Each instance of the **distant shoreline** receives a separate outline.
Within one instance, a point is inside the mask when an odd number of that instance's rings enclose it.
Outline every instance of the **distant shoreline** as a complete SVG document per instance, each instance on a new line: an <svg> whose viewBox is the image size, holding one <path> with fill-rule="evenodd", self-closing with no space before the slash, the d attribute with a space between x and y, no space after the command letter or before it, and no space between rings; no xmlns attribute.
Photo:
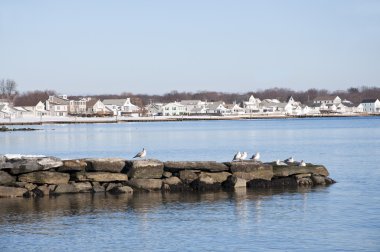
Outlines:
<svg viewBox="0 0 380 252"><path fill-rule="evenodd" d="M338 118L361 117L367 117L380 116L380 114L357 114L341 115L337 114L315 115L293 115L289 116L283 115L270 115L272 114L265 115L261 114L261 115L228 116L172 116L170 117L166 116L144 117L122 117L94 118L72 117L63 117L35 118L21 118L13 119L10 121L7 119L0 119L0 125L32 125L55 124L81 124L104 123L112 123L135 122L167 122L190 121L202 121L225 120L239 120L262 119L282 119L305 118Z"/></svg>

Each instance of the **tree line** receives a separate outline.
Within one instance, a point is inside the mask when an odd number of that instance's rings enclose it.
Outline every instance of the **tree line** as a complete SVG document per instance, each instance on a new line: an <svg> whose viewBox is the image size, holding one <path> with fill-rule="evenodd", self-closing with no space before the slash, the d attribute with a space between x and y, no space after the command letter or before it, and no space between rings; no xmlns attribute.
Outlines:
<svg viewBox="0 0 380 252"><path fill-rule="evenodd" d="M324 89L309 89L305 91L297 91L287 88L276 88L260 89L256 91L241 93L233 93L210 91L186 92L180 92L176 90L160 95L135 94L127 92L119 94L105 94L93 95L90 96L101 100L108 99L120 99L130 97L132 103L140 107L152 103L165 103L184 100L199 100L212 102L223 101L227 103L240 103L248 100L251 95L262 100L265 99L277 99L280 101L286 101L291 95L295 100L305 104L311 103L316 98L322 96L339 96L342 100L346 99L358 105L364 99L380 99L380 87L373 87L363 86L361 87L351 87L346 90L331 91ZM38 103L38 101L46 101L50 95L56 95L59 93L54 90L37 90L24 92L20 94L16 88L17 86L15 81L9 79L5 80L0 80L0 98L4 99L8 99L13 102L15 106L25 106ZM67 98L76 100L85 96L70 96Z"/></svg>

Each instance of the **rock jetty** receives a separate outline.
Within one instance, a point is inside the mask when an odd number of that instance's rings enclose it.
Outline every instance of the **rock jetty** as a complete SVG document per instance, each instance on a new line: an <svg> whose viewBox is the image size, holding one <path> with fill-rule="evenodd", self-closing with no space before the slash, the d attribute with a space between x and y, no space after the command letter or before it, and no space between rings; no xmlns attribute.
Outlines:
<svg viewBox="0 0 380 252"><path fill-rule="evenodd" d="M162 191L166 192L175 191L192 191L229 190L242 187L257 188L286 187L328 185L336 182L329 177L329 171L322 165L307 164L306 166L277 166L276 162L264 163L251 160L221 163L213 161L174 161L162 162L154 159L140 160L126 160L118 158L99 158L68 160L62 160L56 157L9 155L0 155L0 197L39 197L57 195L69 193L109 193L113 194L130 193L137 191Z"/></svg>

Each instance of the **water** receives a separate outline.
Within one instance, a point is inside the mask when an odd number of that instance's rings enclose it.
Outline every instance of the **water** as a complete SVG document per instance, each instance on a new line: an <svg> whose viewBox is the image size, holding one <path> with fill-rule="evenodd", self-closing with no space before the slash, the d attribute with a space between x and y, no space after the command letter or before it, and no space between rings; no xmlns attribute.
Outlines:
<svg viewBox="0 0 380 252"><path fill-rule="evenodd" d="M66 158L95 157L117 157L130 158L143 147L148 148L148 156L162 160L206 160L229 161L236 151L260 152L264 161L284 159L290 156L310 162L324 164L338 183L328 187L319 187L311 189L273 190L253 191L249 189L235 192L168 194L154 193L117 196L103 195L65 195L53 198L33 199L0 199L0 251L81 251L85 250L126 251L203 251L330 251L380 251L380 166L380 118L338 118L334 119L308 119L178 122L74 125L53 125L35 126L43 130L31 132L9 132L0 134L0 153L46 154Z"/></svg>

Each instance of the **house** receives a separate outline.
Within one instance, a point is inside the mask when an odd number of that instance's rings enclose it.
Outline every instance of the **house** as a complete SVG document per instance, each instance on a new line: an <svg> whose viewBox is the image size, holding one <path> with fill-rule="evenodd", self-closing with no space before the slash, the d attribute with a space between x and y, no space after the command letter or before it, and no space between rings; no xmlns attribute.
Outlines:
<svg viewBox="0 0 380 252"><path fill-rule="evenodd" d="M17 118L20 117L20 113L15 109L7 103L1 103L0 106L0 118L7 119Z"/></svg>
<svg viewBox="0 0 380 252"><path fill-rule="evenodd" d="M113 115L113 111L109 110L103 103L101 100L97 99L88 99L86 102L86 114L90 114L105 115Z"/></svg>
<svg viewBox="0 0 380 252"><path fill-rule="evenodd" d="M213 103L208 103L206 106L206 113L209 114L214 114L223 115L227 112L227 108L225 106L224 102L211 102Z"/></svg>
<svg viewBox="0 0 380 252"><path fill-rule="evenodd" d="M364 99L361 103L361 104L363 107L363 112L370 113L379 113L380 111L380 101L377 99Z"/></svg>
<svg viewBox="0 0 380 252"><path fill-rule="evenodd" d="M186 110L189 115L190 113L191 115L192 111L196 111L195 109L205 108L205 102L203 102L200 100L182 100L180 103L186 107Z"/></svg>
<svg viewBox="0 0 380 252"><path fill-rule="evenodd" d="M125 98L127 99L106 99L102 101L105 106L110 110L112 111L114 115L127 115L136 116L140 112L140 108L137 106L131 103L130 98Z"/></svg>
<svg viewBox="0 0 380 252"><path fill-rule="evenodd" d="M13 107L22 113L22 117L39 117L47 115L48 112L45 109L45 104L41 101L37 101L39 102L33 103L34 102L27 104L29 103L24 103L23 105L25 106L19 106Z"/></svg>
<svg viewBox="0 0 380 252"><path fill-rule="evenodd" d="M78 100L70 100L69 103L69 113L72 114L85 114L87 110L87 103L89 99L90 98L82 98Z"/></svg>
<svg viewBox="0 0 380 252"><path fill-rule="evenodd" d="M162 112L164 116L174 116L183 115L187 114L186 107L180 103L176 102L166 103L162 108Z"/></svg>
<svg viewBox="0 0 380 252"><path fill-rule="evenodd" d="M337 105L329 103L322 103L319 108L320 113L333 113L337 112Z"/></svg>
<svg viewBox="0 0 380 252"><path fill-rule="evenodd" d="M313 101L315 102L313 103L320 104L333 104L337 105L341 103L342 102L341 98L338 97L340 96L333 97L335 96L322 96L320 97L316 97Z"/></svg>
<svg viewBox="0 0 380 252"><path fill-rule="evenodd" d="M252 94L248 100L249 101L244 101L243 104L243 108L244 108L246 113L256 113L260 111L260 108L259 108L261 101L259 98L255 98Z"/></svg>
<svg viewBox="0 0 380 252"><path fill-rule="evenodd" d="M150 116L158 116L163 115L163 109L162 111L163 104L161 103L152 103L148 105L145 108L146 112L147 110L147 115Z"/></svg>
<svg viewBox="0 0 380 252"><path fill-rule="evenodd" d="M69 100L54 96L49 96L49 98L46 102L46 108L48 115L53 116L67 116L69 111L68 112L69 106Z"/></svg>
<svg viewBox="0 0 380 252"><path fill-rule="evenodd" d="M226 109L226 114L236 115L240 115L245 114L245 110L237 104L235 103L233 104L226 104L225 107L227 110Z"/></svg>

